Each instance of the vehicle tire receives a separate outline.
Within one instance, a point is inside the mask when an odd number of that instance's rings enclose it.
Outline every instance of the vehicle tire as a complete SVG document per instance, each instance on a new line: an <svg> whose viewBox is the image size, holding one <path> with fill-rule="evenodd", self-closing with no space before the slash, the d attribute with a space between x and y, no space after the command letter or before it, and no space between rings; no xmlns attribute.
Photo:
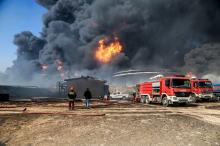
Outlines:
<svg viewBox="0 0 220 146"><path fill-rule="evenodd" d="M196 103L198 100L198 96L197 98L195 94L192 94L191 97L193 101L192 103Z"/></svg>
<svg viewBox="0 0 220 146"><path fill-rule="evenodd" d="M141 96L140 102L143 103L143 98Z"/></svg>
<svg viewBox="0 0 220 146"><path fill-rule="evenodd" d="M152 103L151 102L149 98L149 96L146 96L146 103L148 104Z"/></svg>
<svg viewBox="0 0 220 146"><path fill-rule="evenodd" d="M166 107L170 106L169 105L169 103L167 97L165 97L167 96L163 97L162 101L162 105Z"/></svg>
<svg viewBox="0 0 220 146"><path fill-rule="evenodd" d="M218 101L218 97L215 95L214 94L212 98L214 102L217 102Z"/></svg>
<svg viewBox="0 0 220 146"><path fill-rule="evenodd" d="M141 103L146 103L145 98L144 96L141 96Z"/></svg>

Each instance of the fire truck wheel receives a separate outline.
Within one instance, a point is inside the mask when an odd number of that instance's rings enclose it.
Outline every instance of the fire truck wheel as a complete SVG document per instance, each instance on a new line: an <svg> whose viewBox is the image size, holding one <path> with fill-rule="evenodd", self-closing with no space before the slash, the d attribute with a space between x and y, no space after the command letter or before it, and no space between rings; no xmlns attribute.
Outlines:
<svg viewBox="0 0 220 146"><path fill-rule="evenodd" d="M140 102L143 103L144 103L144 101L142 97L141 98Z"/></svg>
<svg viewBox="0 0 220 146"><path fill-rule="evenodd" d="M167 97L165 97L167 96L163 97L162 101L162 105L168 107L169 105L169 103Z"/></svg>
<svg viewBox="0 0 220 146"><path fill-rule="evenodd" d="M194 103L198 102L199 98L195 96L197 95L193 94L191 96L193 104Z"/></svg>
<svg viewBox="0 0 220 146"><path fill-rule="evenodd" d="M149 96L146 96L146 103L148 104L152 103L151 102L149 98Z"/></svg>
<svg viewBox="0 0 220 146"><path fill-rule="evenodd" d="M145 96L141 96L141 103L146 103Z"/></svg>

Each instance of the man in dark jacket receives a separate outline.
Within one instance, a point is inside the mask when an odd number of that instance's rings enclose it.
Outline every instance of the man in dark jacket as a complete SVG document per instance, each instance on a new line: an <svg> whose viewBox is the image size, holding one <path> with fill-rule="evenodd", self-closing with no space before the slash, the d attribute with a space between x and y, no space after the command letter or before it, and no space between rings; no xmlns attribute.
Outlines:
<svg viewBox="0 0 220 146"><path fill-rule="evenodd" d="M85 104L87 108L90 108L90 101L92 97L92 94L90 90L89 89L88 87L84 93L85 100Z"/></svg>
<svg viewBox="0 0 220 146"><path fill-rule="evenodd" d="M68 91L69 105L69 110L74 110L74 102L77 95L73 87L71 87L69 93Z"/></svg>

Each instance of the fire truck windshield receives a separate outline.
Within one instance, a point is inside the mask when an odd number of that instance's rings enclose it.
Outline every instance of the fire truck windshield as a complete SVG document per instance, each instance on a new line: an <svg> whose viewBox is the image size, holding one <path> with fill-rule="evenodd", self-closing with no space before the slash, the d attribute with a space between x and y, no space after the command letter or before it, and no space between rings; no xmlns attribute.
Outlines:
<svg viewBox="0 0 220 146"><path fill-rule="evenodd" d="M205 88L212 88L212 83L208 81L203 81L205 82L200 82L198 83L198 87Z"/></svg>
<svg viewBox="0 0 220 146"><path fill-rule="evenodd" d="M190 88L190 80L184 79L173 79L172 82L172 87L179 88Z"/></svg>

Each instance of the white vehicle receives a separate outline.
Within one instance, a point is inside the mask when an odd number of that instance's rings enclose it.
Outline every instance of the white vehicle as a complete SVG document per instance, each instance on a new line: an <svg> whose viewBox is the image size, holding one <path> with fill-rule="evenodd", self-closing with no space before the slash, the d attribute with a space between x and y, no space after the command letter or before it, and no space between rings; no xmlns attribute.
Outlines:
<svg viewBox="0 0 220 146"><path fill-rule="evenodd" d="M129 94L117 92L118 93L114 93L110 95L110 98L113 99L125 99L129 97Z"/></svg>

